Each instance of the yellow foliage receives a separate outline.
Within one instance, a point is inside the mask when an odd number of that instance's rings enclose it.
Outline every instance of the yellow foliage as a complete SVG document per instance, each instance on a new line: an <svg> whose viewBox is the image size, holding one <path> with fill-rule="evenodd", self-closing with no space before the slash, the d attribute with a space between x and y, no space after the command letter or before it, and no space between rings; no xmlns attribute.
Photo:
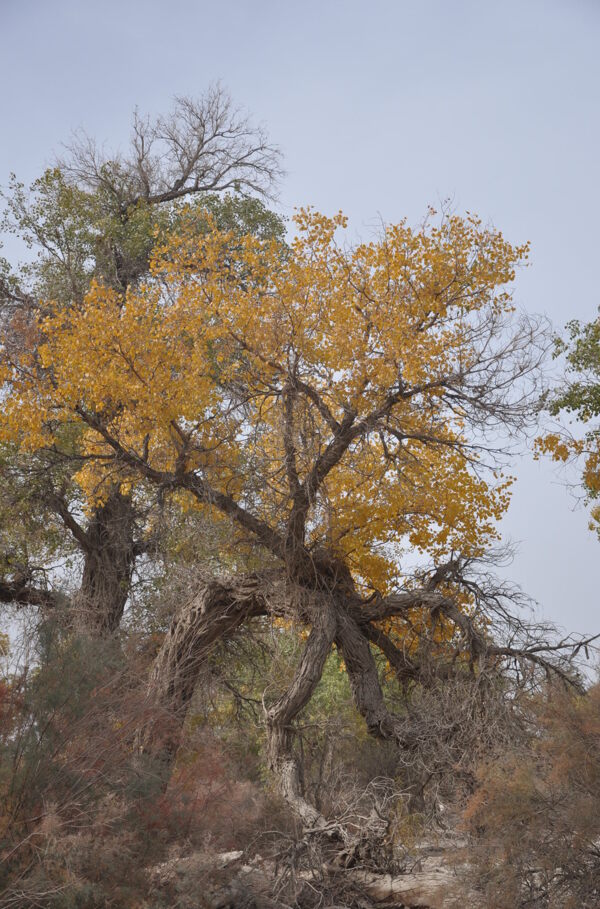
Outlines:
<svg viewBox="0 0 600 909"><path fill-rule="evenodd" d="M306 546L325 546L342 556L359 582L383 591L392 583L401 547L410 546L438 557L451 550L479 554L496 534L495 523L508 506L511 478L496 477L487 482L473 469L477 458L466 446L464 413L444 405L443 392L449 377L468 369L476 358L474 325L480 313L510 311L510 293L503 287L513 279L516 264L527 256L527 246L513 247L474 217L448 217L438 226L412 230L404 222L387 228L383 238L346 251L335 240L346 223L342 214L329 218L306 209L296 216L297 235L285 255L279 243L212 230L201 237L186 228L155 249L149 281L124 295L94 283L80 308L54 307L40 325L40 343L16 363L5 353L0 364L0 382L6 390L0 436L31 452L56 443L57 426L75 423L83 428L82 466L76 478L92 503L117 481L129 487L142 477L171 486L185 500L192 474L245 507L269 527L282 528L293 506L293 483L304 483L349 412L363 429L318 486L306 522ZM384 429L372 419L388 408ZM287 420L292 399L293 421Z"/></svg>
<svg viewBox="0 0 600 909"><path fill-rule="evenodd" d="M549 454L554 461L566 462L572 457L581 454L583 448L583 444L580 440L568 439L556 433L549 433L545 436L537 439L535 445L535 454L537 458L541 454Z"/></svg>

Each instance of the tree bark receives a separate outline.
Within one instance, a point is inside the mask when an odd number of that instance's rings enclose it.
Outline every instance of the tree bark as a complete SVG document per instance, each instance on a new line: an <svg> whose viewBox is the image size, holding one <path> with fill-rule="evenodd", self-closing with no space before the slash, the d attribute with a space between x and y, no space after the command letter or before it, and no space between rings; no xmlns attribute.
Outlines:
<svg viewBox="0 0 600 909"><path fill-rule="evenodd" d="M277 775L283 797L302 822L305 829L322 831L333 827L312 804L305 799L302 790L298 763L293 751L294 730L291 723L309 701L321 678L336 633L336 620L334 608L325 598L319 598L314 617L312 627L292 682L287 691L270 707L265 709L268 744L268 757L270 769Z"/></svg>
<svg viewBox="0 0 600 909"><path fill-rule="evenodd" d="M386 739L394 739L401 746L403 737L401 726L398 720L388 709L385 703L374 658L367 637L352 617L343 611L338 611L336 642L343 656L348 674L353 698L357 708L365 720L369 733L377 738Z"/></svg>
<svg viewBox="0 0 600 909"><path fill-rule="evenodd" d="M80 543L84 558L84 565L81 586L76 599L76 607L80 626L89 633L101 635L111 634L118 629L131 588L131 583L135 560L135 512L130 497L114 490L105 502L96 508Z"/></svg>
<svg viewBox="0 0 600 909"><path fill-rule="evenodd" d="M216 644L232 634L249 618L266 614L265 589L267 585L265 578L258 575L250 575L235 581L210 580L205 583L192 600L182 605L175 617L155 660L149 680L148 695L150 714L138 736L138 747L143 751L152 751L158 748L167 755L175 756L188 707L207 657Z"/></svg>

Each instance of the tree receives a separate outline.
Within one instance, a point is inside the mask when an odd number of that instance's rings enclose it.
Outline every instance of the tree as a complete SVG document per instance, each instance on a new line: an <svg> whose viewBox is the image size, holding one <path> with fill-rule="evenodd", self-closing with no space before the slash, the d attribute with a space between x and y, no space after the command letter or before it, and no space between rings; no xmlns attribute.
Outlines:
<svg viewBox="0 0 600 909"><path fill-rule="evenodd" d="M547 398L547 407L552 416L557 417L562 414L576 415L581 424L587 427L583 437L577 438L564 430L549 432L537 441L538 450L549 454L556 462L565 462L571 459L583 459L583 483L588 501L592 504L590 528L600 533L600 508L594 504L600 494L600 428L597 423L600 412L600 318L584 325L575 320L568 324L569 337L567 341L557 339L555 343L556 356L566 354L567 372L563 386Z"/></svg>
<svg viewBox="0 0 600 909"><path fill-rule="evenodd" d="M374 651L379 650L404 685L424 678L433 654L442 674L492 670L504 661L523 660L570 678L551 657L562 648L532 637L523 622L512 627L509 642L492 637L490 624L507 618L505 591L491 588L469 572L498 536L494 524L508 505L511 479L502 475L500 432L523 430L532 411L531 386L545 349L539 323L514 314L509 287L528 247L515 247L474 217L448 216L413 231L404 223L388 227L381 239L347 250L335 240L346 219L302 211L296 217L297 235L284 255L279 240L221 230L216 222L200 236L191 212L183 213L177 232L158 239L147 279L125 293L94 282L79 308L52 307L37 323L34 351L15 362L5 355L1 372L6 396L2 438L28 452L60 451L62 432L79 434L80 469L74 478L89 508L103 508L116 489L124 497L150 489L230 524L239 572L231 577L207 578L189 602L182 603L156 659L150 682L150 695L181 723L209 649L254 617L280 617L308 629L305 647L289 689L264 707L271 766L279 775L285 796L309 829L333 829L303 794L293 748L293 722L313 694L333 645L341 652L354 701L370 733L409 751L415 738L409 718L391 712L383 695ZM434 569L415 578L401 575L398 559L408 548L432 559ZM142 728L139 743L147 748L152 737ZM168 748L177 748L177 728Z"/></svg>
<svg viewBox="0 0 600 909"><path fill-rule="evenodd" d="M233 231L283 239L283 222L250 193L266 194L280 174L279 153L267 140L263 130L251 125L220 86L213 86L201 99L177 98L172 115L153 120L134 115L132 143L128 154L105 156L87 136L77 136L64 160L34 183L29 194L14 177L7 198L3 229L16 233L38 256L16 274L5 262L0 271L0 310L4 356L16 364L31 355L36 345L36 326L48 299L67 311L80 307L93 279L122 293L146 276L150 252L158 237L167 235L178 223L181 198L193 200L195 231L206 230L206 212ZM136 563L157 544L149 528L156 523L157 502L148 496L135 499L116 486L101 505L84 511L77 484L71 480L81 461L79 433L65 430L58 446L23 459L23 451L9 446L3 453L6 512L2 543L0 597L3 601L56 604L66 600L49 590L52 563L77 553L82 561L79 589L71 603L83 626L95 633L110 634L118 628L129 596ZM23 528L31 524L30 514L38 516L35 549ZM227 190L236 192L225 197L216 194Z"/></svg>

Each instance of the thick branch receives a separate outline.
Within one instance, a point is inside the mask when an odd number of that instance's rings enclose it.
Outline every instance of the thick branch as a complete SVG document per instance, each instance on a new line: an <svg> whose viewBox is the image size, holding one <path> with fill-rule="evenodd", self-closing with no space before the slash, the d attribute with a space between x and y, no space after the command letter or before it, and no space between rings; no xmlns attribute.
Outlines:
<svg viewBox="0 0 600 909"><path fill-rule="evenodd" d="M64 525L70 532L82 549L87 550L89 546L89 541L87 533L83 527L78 523L69 510L66 502L63 496L57 492L53 492L50 496L50 501Z"/></svg>
<svg viewBox="0 0 600 909"><path fill-rule="evenodd" d="M315 389L306 382L294 377L294 387L296 388L312 401L321 416L334 433L338 433L340 429L340 425L323 399Z"/></svg>
<svg viewBox="0 0 600 909"><path fill-rule="evenodd" d="M230 496L217 490L196 474L186 473L179 475L157 470L151 466L145 458L126 448L110 433L98 415L87 411L82 407L78 407L77 412L87 425L96 430L113 450L118 458L123 464L133 467L154 484L164 488L186 488L201 502L212 505L235 520L239 525L253 534L257 540L276 556L283 559L285 555L284 542L280 535L265 522L257 518L241 506Z"/></svg>
<svg viewBox="0 0 600 909"><path fill-rule="evenodd" d="M400 682L404 682L418 677L420 673L420 667L418 663L397 647L381 629L371 625L366 625L363 628L365 634L372 643L381 651L392 668Z"/></svg>
<svg viewBox="0 0 600 909"><path fill-rule="evenodd" d="M60 605L61 599L58 595L48 590L36 587L30 584L28 578L17 578L10 580L0 579L0 602L9 604L39 606L46 608L55 608Z"/></svg>
<svg viewBox="0 0 600 909"><path fill-rule="evenodd" d="M287 386L283 389L284 407L284 422L283 431L284 453L284 460L290 493L292 497L298 493L300 486L296 460L296 453L294 437L294 413L295 393L293 387Z"/></svg>
<svg viewBox="0 0 600 909"><path fill-rule="evenodd" d="M184 604L175 617L156 658L149 681L149 699L152 709L166 716L170 725L166 745L166 751L172 754L176 751L187 708L208 655L215 645L230 635L248 619L266 613L266 576L250 575L239 580L227 581L209 580L190 602ZM156 725L152 721L140 732L139 739L142 748L148 748Z"/></svg>
<svg viewBox="0 0 600 909"><path fill-rule="evenodd" d="M348 674L353 698L357 708L365 720L370 734L383 739L393 739L402 744L402 732L399 722L388 710L385 704L375 661L365 634L351 617L340 610L338 614L336 641L344 660Z"/></svg>
<svg viewBox="0 0 600 909"><path fill-rule="evenodd" d="M421 607L429 610L442 609L447 606L456 608L450 599L432 590L427 585L425 588L374 598L372 602L367 602L354 612L354 616L361 625L382 620L396 616L402 616L412 609Z"/></svg>

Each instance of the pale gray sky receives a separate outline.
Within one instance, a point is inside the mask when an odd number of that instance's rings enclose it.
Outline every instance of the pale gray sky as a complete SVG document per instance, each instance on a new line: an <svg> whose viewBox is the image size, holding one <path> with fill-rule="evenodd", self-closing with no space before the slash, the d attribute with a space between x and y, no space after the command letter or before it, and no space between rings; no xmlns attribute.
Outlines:
<svg viewBox="0 0 600 909"><path fill-rule="evenodd" d="M532 241L532 268L518 276L516 299L531 312L546 312L558 328L571 318L592 319L600 303L597 272L600 261L600 0L326 0L292 3L287 0L102 0L0 0L0 54L1 102L0 183L5 184L11 171L27 182L37 176L72 130L81 127L111 147L127 139L133 106L152 113L168 111L174 94L199 94L217 78L265 125L284 153L287 172L281 191L281 211L290 215L294 205L311 203L327 213L343 208L358 231L366 234L379 219L419 221L428 205L450 196L457 211L468 209L495 223L513 242ZM543 615L575 631L599 631L600 542L588 531L586 511L575 504L551 467L525 457L515 468L520 478L504 531L522 544L510 575L541 603Z"/></svg>

